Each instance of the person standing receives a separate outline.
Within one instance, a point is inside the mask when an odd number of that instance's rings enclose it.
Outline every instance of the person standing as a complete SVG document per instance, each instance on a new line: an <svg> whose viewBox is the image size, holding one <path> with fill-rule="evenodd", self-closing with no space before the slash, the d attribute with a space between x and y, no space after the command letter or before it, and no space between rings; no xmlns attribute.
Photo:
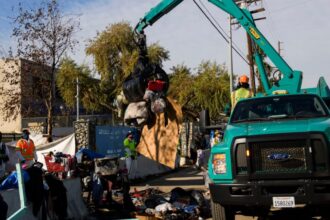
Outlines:
<svg viewBox="0 0 330 220"><path fill-rule="evenodd" d="M22 166L28 167L32 166L35 161L37 161L37 156L35 146L33 140L29 138L30 132L26 129L25 128L22 132L22 138L17 141L16 148L16 153L18 157L20 163L24 165Z"/></svg>
<svg viewBox="0 0 330 220"><path fill-rule="evenodd" d="M253 96L253 94L249 87L249 79L246 75L243 75L239 78L239 82L236 90L232 92L231 97L231 106L233 111L234 107L238 101L245 98L249 98Z"/></svg>
<svg viewBox="0 0 330 220"><path fill-rule="evenodd" d="M136 159L137 155L136 148L136 143L132 132L128 132L125 139L123 143L125 151L125 157L126 167L128 171L128 175L130 175L130 171L132 170L132 167L135 172L136 170Z"/></svg>
<svg viewBox="0 0 330 220"><path fill-rule="evenodd" d="M4 200L1 194L0 195L0 220L6 220L7 218L8 206L6 202Z"/></svg>
<svg viewBox="0 0 330 220"><path fill-rule="evenodd" d="M9 152L7 146L2 141L2 134L0 131L0 180L3 176L4 178L6 168L6 164L9 160Z"/></svg>

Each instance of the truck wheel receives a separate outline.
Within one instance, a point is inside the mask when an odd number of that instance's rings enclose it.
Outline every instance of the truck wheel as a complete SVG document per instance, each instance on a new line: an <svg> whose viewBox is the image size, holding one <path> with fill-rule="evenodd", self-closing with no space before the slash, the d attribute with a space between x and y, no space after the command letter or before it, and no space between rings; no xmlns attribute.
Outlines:
<svg viewBox="0 0 330 220"><path fill-rule="evenodd" d="M234 220L235 218L235 213L233 209L229 206L222 206L221 204L217 203L216 203L212 201L211 203L212 215L212 219L215 220Z"/></svg>

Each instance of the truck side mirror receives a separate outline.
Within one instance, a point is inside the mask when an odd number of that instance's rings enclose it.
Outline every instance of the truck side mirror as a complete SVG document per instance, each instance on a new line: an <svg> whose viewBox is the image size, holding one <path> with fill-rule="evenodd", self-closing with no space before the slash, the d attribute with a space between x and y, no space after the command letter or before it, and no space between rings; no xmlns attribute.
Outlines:
<svg viewBox="0 0 330 220"><path fill-rule="evenodd" d="M231 112L231 107L229 103L228 102L225 106L224 110L225 116L229 117Z"/></svg>
<svg viewBox="0 0 330 220"><path fill-rule="evenodd" d="M200 132L204 133L206 131L206 127L209 126L210 126L210 122L209 111L207 110L202 110L200 113L199 123L200 131Z"/></svg>

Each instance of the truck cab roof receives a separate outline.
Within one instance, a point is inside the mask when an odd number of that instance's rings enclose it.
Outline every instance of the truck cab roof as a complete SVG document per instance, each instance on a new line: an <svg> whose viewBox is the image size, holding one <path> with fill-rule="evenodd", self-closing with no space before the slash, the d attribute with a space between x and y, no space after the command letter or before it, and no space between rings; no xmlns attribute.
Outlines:
<svg viewBox="0 0 330 220"><path fill-rule="evenodd" d="M235 108L232 113L229 124L230 123L255 122L260 121L285 120L313 118L325 117L329 117L329 110L324 102L318 95L312 94L301 94L289 95L285 94L283 95L273 95L261 97L255 97L241 100L236 104Z"/></svg>

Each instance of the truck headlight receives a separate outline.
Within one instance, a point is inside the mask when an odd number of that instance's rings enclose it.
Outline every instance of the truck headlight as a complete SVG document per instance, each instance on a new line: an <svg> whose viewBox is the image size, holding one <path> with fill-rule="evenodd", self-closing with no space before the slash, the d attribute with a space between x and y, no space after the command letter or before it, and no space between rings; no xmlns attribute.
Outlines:
<svg viewBox="0 0 330 220"><path fill-rule="evenodd" d="M223 153L219 154L215 154L213 157L213 170L215 174L223 174L227 172L226 163L226 155Z"/></svg>

